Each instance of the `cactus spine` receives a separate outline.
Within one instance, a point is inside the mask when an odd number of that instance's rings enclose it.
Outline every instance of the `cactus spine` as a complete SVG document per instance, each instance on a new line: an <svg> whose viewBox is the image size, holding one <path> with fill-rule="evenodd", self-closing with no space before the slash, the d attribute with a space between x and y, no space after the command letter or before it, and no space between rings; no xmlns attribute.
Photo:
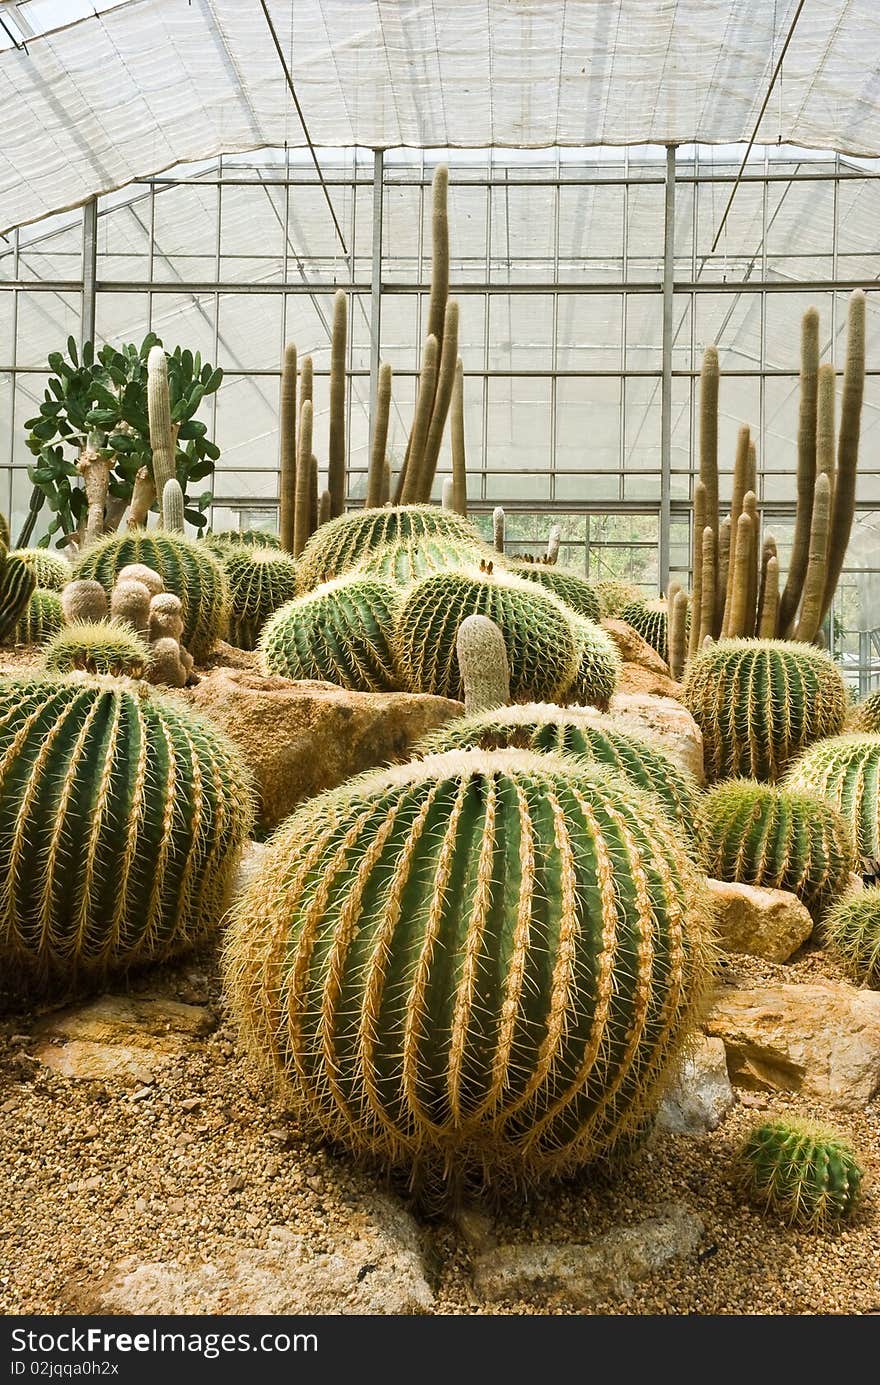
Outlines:
<svg viewBox="0 0 880 1385"><path fill-rule="evenodd" d="M293 553L297 466L296 443L297 348L290 342L285 347L282 367L279 428L280 436L279 531L282 548L289 553Z"/></svg>
<svg viewBox="0 0 880 1385"><path fill-rule="evenodd" d="M296 593L296 565L289 555L277 549L263 549L239 546L226 556L224 565L229 582L231 595L230 642L246 650L253 649L263 626L276 610L294 598Z"/></svg>
<svg viewBox="0 0 880 1385"><path fill-rule="evenodd" d="M738 1155L741 1184L749 1197L764 1208L778 1213L787 1222L818 1230L840 1223L851 1216L859 1198L862 1171L850 1146L835 1132L810 1122L787 1120L767 1122L754 1128L746 1139Z"/></svg>
<svg viewBox="0 0 880 1385"><path fill-rule="evenodd" d="M162 497L167 480L176 478L175 454L176 448L176 432L171 419L167 359L163 348L157 344L149 352L147 366L148 417L152 462L152 478L156 496Z"/></svg>
<svg viewBox="0 0 880 1385"><path fill-rule="evenodd" d="M451 414L450 424L453 488L453 497L452 508L460 515L467 517L467 479L464 419L463 369L462 360L458 358L456 364L455 378L450 408Z"/></svg>
<svg viewBox="0 0 880 1385"><path fill-rule="evenodd" d="M61 627L46 645L42 662L47 672L58 675L75 671L140 679L146 676L151 664L151 653L145 638L125 620L114 618L93 622L70 623Z"/></svg>
<svg viewBox="0 0 880 1385"><path fill-rule="evenodd" d="M306 399L301 406L297 442L298 446L293 557L298 558L302 554L311 534L311 462L313 405L310 399Z"/></svg>
<svg viewBox="0 0 880 1385"><path fill-rule="evenodd" d="M413 1185L433 1198L490 1182L496 1189L563 1173L627 1145L655 1109L665 1073L695 1020L709 979L712 952L703 881L656 803L616 778L560 757L503 751L455 752L364 775L305 804L274 837L252 884L236 907L226 945L226 989L248 1045L257 1059L283 1079L302 1117L329 1138L409 1173Z"/></svg>
<svg viewBox="0 0 880 1385"><path fill-rule="evenodd" d="M64 558L47 549L35 548L24 548L13 551L10 556L20 558L34 574L37 589L41 589L60 593L71 579L72 571L70 563Z"/></svg>
<svg viewBox="0 0 880 1385"><path fill-rule="evenodd" d="M464 691L465 713L472 714L507 706L510 701L510 674L507 653L502 632L494 621L485 616L477 614L466 617L460 625L456 640L457 659Z"/></svg>
<svg viewBox="0 0 880 1385"><path fill-rule="evenodd" d="M576 572L564 568L552 567L539 563L514 563L513 567L518 577L533 582L554 594L575 613L598 623L601 614L599 598L590 583Z"/></svg>
<svg viewBox="0 0 880 1385"><path fill-rule="evenodd" d="M329 445L328 460L328 487L330 494L330 517L337 517L344 512L346 481L345 426L347 329L347 299L344 291L338 290L334 299L334 306L331 345Z"/></svg>
<svg viewBox="0 0 880 1385"><path fill-rule="evenodd" d="M379 367L375 417L369 467L365 509L379 508L384 502L384 474L392 392L392 368L388 363L382 363Z"/></svg>

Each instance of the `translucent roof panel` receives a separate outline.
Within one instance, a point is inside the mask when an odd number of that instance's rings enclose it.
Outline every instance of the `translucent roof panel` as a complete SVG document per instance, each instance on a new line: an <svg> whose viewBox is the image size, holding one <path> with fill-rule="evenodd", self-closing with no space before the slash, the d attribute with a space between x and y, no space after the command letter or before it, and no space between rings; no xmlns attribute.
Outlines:
<svg viewBox="0 0 880 1385"><path fill-rule="evenodd" d="M653 143L730 143L750 137L799 0L601 0L455 0L265 0L312 139L321 146L537 147ZM11 34L21 34L30 16L35 36L0 47L0 229L28 222L179 163L268 146L301 146L307 141L262 4L254 0L130 0L80 18L86 6L75 0L0 0ZM789 142L864 156L880 155L880 35L875 0L829 0L803 7L758 136L765 143Z"/></svg>

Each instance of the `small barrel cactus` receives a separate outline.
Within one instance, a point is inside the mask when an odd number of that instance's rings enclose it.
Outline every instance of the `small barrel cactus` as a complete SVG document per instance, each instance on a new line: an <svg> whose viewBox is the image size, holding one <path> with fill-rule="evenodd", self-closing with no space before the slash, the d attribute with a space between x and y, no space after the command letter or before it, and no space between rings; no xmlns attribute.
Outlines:
<svg viewBox="0 0 880 1385"><path fill-rule="evenodd" d="M229 879L251 820L250 785L236 752L221 734L177 704L147 692L144 686L76 676L0 680L0 878L0 958L5 968L61 985L131 965L170 957L212 933L223 914Z"/></svg>
<svg viewBox="0 0 880 1385"><path fill-rule="evenodd" d="M575 613L592 621L599 621L601 613L600 602L595 589L584 577L573 571L542 563L517 562L512 566L517 575L538 584L556 595Z"/></svg>
<svg viewBox="0 0 880 1385"><path fill-rule="evenodd" d="M61 627L46 645L43 657L43 665L49 672L59 674L78 671L139 679L147 675L151 661L150 649L145 640L124 621L108 619L103 621L70 623Z"/></svg>
<svg viewBox="0 0 880 1385"><path fill-rule="evenodd" d="M14 550L12 555L21 558L34 575L37 589L60 592L70 580L72 575L71 565L65 558L50 550L42 548L25 548Z"/></svg>
<svg viewBox="0 0 880 1385"><path fill-rule="evenodd" d="M847 730L872 734L880 734L880 689L876 689L853 707L847 718Z"/></svg>
<svg viewBox="0 0 880 1385"><path fill-rule="evenodd" d="M396 587L378 578L352 576L329 582L280 608L263 627L258 646L263 671L291 679L328 681L348 689L367 692L397 690L400 686L394 647L394 624L399 598Z"/></svg>
<svg viewBox="0 0 880 1385"><path fill-rule="evenodd" d="M295 597L297 580L296 565L292 557L278 548L262 548L252 545L231 545L221 559L230 584L231 604L229 638L231 643L246 650L254 649L261 629L272 614Z"/></svg>
<svg viewBox="0 0 880 1385"><path fill-rule="evenodd" d="M665 661L669 661L668 634L668 601L664 598L656 601L639 601L627 603L620 612L619 619L629 624Z"/></svg>
<svg viewBox="0 0 880 1385"><path fill-rule="evenodd" d="M256 529L239 531L228 530L208 533L201 540L221 557L230 547L251 546L262 548L271 548L276 551L280 551L282 546L279 536L269 531Z"/></svg>
<svg viewBox="0 0 880 1385"><path fill-rule="evenodd" d="M469 748L488 750L510 748L564 754L614 770L643 791L654 794L691 839L700 821L700 791L695 779L656 744L623 730L592 708L565 708L550 704L528 704L503 706L454 719L424 739L414 750L415 756Z"/></svg>
<svg viewBox="0 0 880 1385"><path fill-rule="evenodd" d="M36 580L33 572L21 557L11 555L4 546L0 543L0 642L9 639L25 610L36 587Z"/></svg>
<svg viewBox="0 0 880 1385"><path fill-rule="evenodd" d="M298 561L298 576L300 591L307 591L355 567L371 553L390 543L409 539L418 540L437 535L458 542L465 548L481 545L480 536L474 527L458 515L430 505L407 505L364 510L340 516L321 526L306 545Z"/></svg>
<svg viewBox="0 0 880 1385"><path fill-rule="evenodd" d="M515 576L493 568L491 562L479 568L434 574L423 579L410 589L400 609L395 633L401 669L408 690L460 699L463 688L456 653L458 627L467 616L478 614L488 616L502 632L508 657L512 697L515 701L552 700L566 692L577 676L581 652L573 616L558 599Z"/></svg>
<svg viewBox="0 0 880 1385"><path fill-rule="evenodd" d="M620 678L622 667L621 657L613 640L599 625L587 619L574 616L572 621L578 648L578 659L576 675L570 686L561 693L558 700L583 706L593 706L606 710Z"/></svg>
<svg viewBox="0 0 880 1385"><path fill-rule="evenodd" d="M176 533L157 530L135 530L124 534L105 537L86 549L76 565L75 577L99 580L107 593L111 592L122 569L131 564L142 564L159 574L166 590L178 596L183 608L185 645L196 660L206 656L218 640L226 634L229 614L229 587L223 568L207 546Z"/></svg>
<svg viewBox="0 0 880 1385"><path fill-rule="evenodd" d="M272 838L257 873L233 912L226 953L227 991L250 1050L285 1080L304 1118L332 1138L406 1172L435 1195L473 1184L523 1184L600 1159L642 1131L656 1104L665 1073L689 1031L710 979L713 951L704 882L657 802L609 772L564 757L515 751L441 754L361 776L304 804Z"/></svg>
<svg viewBox="0 0 880 1385"><path fill-rule="evenodd" d="M33 592L28 604L18 622L11 638L11 643L29 645L41 645L58 632L64 624L64 619L60 596L56 590L45 590L38 587Z"/></svg>
<svg viewBox="0 0 880 1385"><path fill-rule="evenodd" d="M753 780L728 780L716 786L705 795L702 806L705 826L708 874L719 879L794 892L814 915L846 889L855 861L855 844L849 822L815 793L759 783Z"/></svg>
<svg viewBox="0 0 880 1385"><path fill-rule="evenodd" d="M857 890L841 899L825 916L822 922L822 937L827 950L840 961L847 972L857 983L868 985L876 989L880 988L880 889L874 887L862 890Z"/></svg>
<svg viewBox="0 0 880 1385"><path fill-rule="evenodd" d="M415 538L400 539L372 551L357 565L356 572L365 574L378 575L402 587L408 586L428 574L478 565L481 559L490 559L494 556L487 545L481 545L476 537L468 545L443 533Z"/></svg>
<svg viewBox="0 0 880 1385"><path fill-rule="evenodd" d="M811 747L791 767L785 777L785 785L789 788L815 793L835 807L851 823L859 854L872 863L880 860L880 735L852 733L828 738Z"/></svg>
<svg viewBox="0 0 880 1385"><path fill-rule="evenodd" d="M644 592L637 584L623 580L610 578L595 582L595 589L599 602L602 617L618 618L626 605L636 602L644 603Z"/></svg>
<svg viewBox="0 0 880 1385"><path fill-rule="evenodd" d="M846 689L838 668L827 654L806 644L766 639L728 639L702 649L689 663L681 698L696 720L703 735L706 775L710 781L739 775L774 781L809 744L840 731L846 711Z"/></svg>
<svg viewBox="0 0 880 1385"><path fill-rule="evenodd" d="M859 1197L862 1171L850 1146L835 1132L808 1121L786 1120L765 1122L752 1130L739 1151L738 1166L741 1184L749 1197L758 1204L779 1214L786 1222L819 1230L840 1223L851 1216Z"/></svg>

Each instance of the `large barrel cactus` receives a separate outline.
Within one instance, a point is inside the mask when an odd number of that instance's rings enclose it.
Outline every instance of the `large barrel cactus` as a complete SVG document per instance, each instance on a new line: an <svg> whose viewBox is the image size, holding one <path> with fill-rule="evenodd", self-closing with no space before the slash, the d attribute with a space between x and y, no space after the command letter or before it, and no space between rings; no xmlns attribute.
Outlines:
<svg viewBox="0 0 880 1385"><path fill-rule="evenodd" d="M33 572L21 557L11 555L4 545L0 542L0 643L11 638L19 621L26 609L36 586L36 580Z"/></svg>
<svg viewBox="0 0 880 1385"><path fill-rule="evenodd" d="M44 643L61 629L64 619L60 596L57 591L43 589L39 587L34 590L13 631L10 642L16 644L39 645Z"/></svg>
<svg viewBox="0 0 880 1385"><path fill-rule="evenodd" d="M326 680L348 689L365 692L395 690L400 687L394 644L394 625L399 599L398 591L388 580L354 575L329 582L282 607L264 626L259 642L260 661L265 672L292 679Z"/></svg>
<svg viewBox="0 0 880 1385"><path fill-rule="evenodd" d="M461 697L461 676L455 651L458 628L466 617L477 614L489 617L501 630L508 656L511 696L516 701L553 701L565 693L577 677L581 651L575 628L575 618L558 599L511 574L484 565L480 568L434 574L423 579L409 590L399 612L396 634L401 670L409 690L455 698Z"/></svg>
<svg viewBox="0 0 880 1385"><path fill-rule="evenodd" d="M215 928L223 911L229 877L251 821L249 786L237 754L221 734L174 702L149 693L146 687L77 675L69 678L3 679L0 684L0 958L5 967L43 981L66 984L119 967L166 958L204 938Z"/></svg>
<svg viewBox="0 0 880 1385"><path fill-rule="evenodd" d="M59 554L43 548L25 548L14 550L12 555L21 559L33 574L37 588L56 592L60 592L71 579L72 571L70 563Z"/></svg>
<svg viewBox="0 0 880 1385"><path fill-rule="evenodd" d="M467 548L482 543L477 530L463 518L451 512L430 505L407 505L363 510L340 516L322 525L307 543L298 561L300 591L307 591L353 568L375 550L399 540L419 540L440 535Z"/></svg>
<svg viewBox="0 0 880 1385"><path fill-rule="evenodd" d="M253 649L262 628L273 613L296 596L296 562L279 548L263 548L241 544L229 546L226 552L220 556L229 581L231 601L229 639L232 644L247 650Z"/></svg>
<svg viewBox="0 0 880 1385"><path fill-rule="evenodd" d="M618 683L622 668L622 659L612 638L599 625L588 619L574 616L572 621L578 649L577 668L574 680L559 696L559 701L606 709Z"/></svg>
<svg viewBox="0 0 880 1385"><path fill-rule="evenodd" d="M847 705L846 689L839 671L828 654L805 644L777 640L730 639L703 649L689 662L681 698L696 719L703 736L707 779L714 780L738 775L774 781L797 755L816 740L836 734L842 727Z"/></svg>
<svg viewBox="0 0 880 1385"><path fill-rule="evenodd" d="M227 943L227 991L252 1053L285 1079L303 1116L332 1138L409 1172L415 1184L524 1183L601 1158L641 1129L659 1097L659 1085L703 998L713 955L703 881L656 800L609 773L565 757L516 751L452 752L361 776L307 803L276 833L250 886L236 906Z"/></svg>
<svg viewBox="0 0 880 1385"><path fill-rule="evenodd" d="M855 863L855 844L849 822L814 792L798 791L748 780L732 780L721 783L706 794L703 801L708 873L718 879L786 890L796 894L813 914L819 914L828 902L844 891Z"/></svg>
<svg viewBox="0 0 880 1385"><path fill-rule="evenodd" d="M74 574L77 579L93 579L99 581L109 595L121 570L132 564L142 564L160 575L166 591L178 596L182 604L184 625L183 643L196 660L205 657L228 629L230 598L228 582L221 564L206 544L173 532L161 530L134 530L121 535L110 535L87 548L77 563Z"/></svg>
<svg viewBox="0 0 880 1385"><path fill-rule="evenodd" d="M847 730L876 734L880 733L880 689L876 689L860 702L855 705L848 714L846 726Z"/></svg>
<svg viewBox="0 0 880 1385"><path fill-rule="evenodd" d="M232 547L246 547L269 548L278 551L282 548L279 536L269 531L256 529L237 531L230 530L220 531L213 531L203 536L202 541L221 557Z"/></svg>
<svg viewBox="0 0 880 1385"><path fill-rule="evenodd" d="M500 707L455 719L431 734L414 749L415 756L459 749L495 750L508 748L571 755L615 771L643 790L654 794L690 838L700 820L700 791L695 779L657 744L620 729L610 719L589 708L564 708L551 704L528 704Z"/></svg>
<svg viewBox="0 0 880 1385"><path fill-rule="evenodd" d="M416 538L400 539L371 551L357 566L357 573L377 575L404 587L431 573L478 565L481 559L491 560L494 555L488 545L484 545L475 537L468 545L443 533Z"/></svg>
<svg viewBox="0 0 880 1385"><path fill-rule="evenodd" d="M785 778L785 785L791 789L804 790L817 794L834 806L851 823L860 855L872 864L880 861L880 735L852 733L829 738L811 747L790 769Z"/></svg>
<svg viewBox="0 0 880 1385"><path fill-rule="evenodd" d="M582 576L571 570L541 563L517 562L511 566L517 575L534 582L548 590L558 597L574 612L593 621L599 621L601 613L599 598L593 586Z"/></svg>

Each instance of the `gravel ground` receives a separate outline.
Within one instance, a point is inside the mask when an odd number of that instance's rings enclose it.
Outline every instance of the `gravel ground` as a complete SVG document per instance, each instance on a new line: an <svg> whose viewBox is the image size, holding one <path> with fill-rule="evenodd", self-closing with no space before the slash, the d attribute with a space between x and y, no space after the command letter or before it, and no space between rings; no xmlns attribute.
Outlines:
<svg viewBox="0 0 880 1385"><path fill-rule="evenodd" d="M374 1177L303 1138L292 1119L268 1096L236 1050L233 1030L224 1018L214 962L211 955L129 982L130 991L212 1006L218 1026L139 1094L114 1082L74 1081L29 1059L37 1015L6 1007L0 1015L0 1207L0 1312L65 1314L93 1309L95 1283L123 1258L208 1260L231 1240L253 1247L265 1247L268 1227L285 1223L321 1254L377 1185ZM719 1130L696 1139L659 1134L613 1181L588 1175L522 1202L505 1204L494 1223L500 1243L588 1241L619 1222L648 1218L663 1202L682 1200L702 1216L708 1230L698 1263L672 1263L657 1280L641 1283L632 1299L599 1304L599 1313L880 1313L880 1206L874 1192L880 1159L880 1101L857 1113L826 1111L801 1099L744 1093ZM827 1119L851 1138L869 1175L860 1214L846 1230L818 1236L783 1228L742 1203L731 1179L730 1160L749 1123L787 1110ZM424 1222L426 1235L437 1255L437 1313L543 1313L544 1303L480 1304L470 1282L471 1252L454 1218ZM727 972L736 981L805 980L835 973L815 948L790 967L779 967L736 956L728 959Z"/></svg>

